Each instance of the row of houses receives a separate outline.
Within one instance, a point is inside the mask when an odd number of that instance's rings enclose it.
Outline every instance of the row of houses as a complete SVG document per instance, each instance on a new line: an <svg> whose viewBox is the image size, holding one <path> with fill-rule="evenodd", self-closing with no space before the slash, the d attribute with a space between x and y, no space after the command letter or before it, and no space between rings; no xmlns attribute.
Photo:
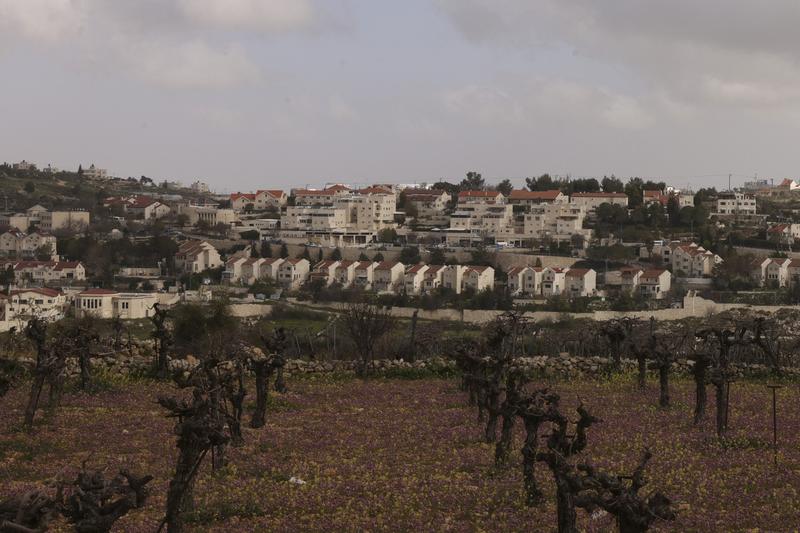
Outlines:
<svg viewBox="0 0 800 533"><path fill-rule="evenodd" d="M512 296L530 298L562 296L570 298L599 296L600 292L597 283L597 274L593 269L575 268L525 267L513 267L508 273L508 288ZM672 276L667 269L644 269L633 267L627 267L606 276L605 293L616 292L625 292L655 299L664 299L671 288Z"/></svg>
<svg viewBox="0 0 800 533"><path fill-rule="evenodd" d="M8 258L33 259L42 254L49 255L48 259L54 260L58 260L57 247L57 240L55 236L44 231L36 231L28 233L15 229L11 229L0 235L0 258Z"/></svg>
<svg viewBox="0 0 800 533"><path fill-rule="evenodd" d="M660 259L662 264L670 266L673 273L678 277L707 277L713 274L714 267L723 261L721 257L695 243L689 243L682 241L670 241L661 240L653 242L651 246L641 246L639 253L640 258L653 260Z"/></svg>
<svg viewBox="0 0 800 533"><path fill-rule="evenodd" d="M83 264L79 262L61 261L4 260L0 262L0 270L7 270L10 268L14 273L15 283L32 282L40 284L45 284L55 282L61 282L82 281L86 279L86 270Z"/></svg>
<svg viewBox="0 0 800 533"><path fill-rule="evenodd" d="M112 209L119 210L122 214L129 215L134 218L147 221L157 220L170 214L172 210L168 205L152 197L141 195L132 195L130 196L116 196L108 197L103 200L103 206Z"/></svg>

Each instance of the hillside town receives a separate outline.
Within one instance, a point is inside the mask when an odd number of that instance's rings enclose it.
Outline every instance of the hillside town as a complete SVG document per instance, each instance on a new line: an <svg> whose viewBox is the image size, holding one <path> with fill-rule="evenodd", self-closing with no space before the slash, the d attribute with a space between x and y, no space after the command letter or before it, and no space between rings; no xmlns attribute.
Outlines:
<svg viewBox="0 0 800 533"><path fill-rule="evenodd" d="M263 189L218 195L199 179L190 185L147 178L118 178L93 163L70 172L24 160L0 167L5 184L0 217L1 329L19 327L32 312L51 317L87 313L107 318L138 319L150 317L156 304L167 306L189 299L202 301L218 291L241 301L261 302L287 298L311 301L347 300L356 291L372 292L386 304L429 307L532 308L574 311L652 309L683 306L687 293L713 300L750 299L753 303L800 300L800 260L792 250L800 231L800 186L795 180L755 180L728 191L679 189L662 180L534 176L517 188L508 179L492 184L473 171L460 180L407 184L367 184L331 183L318 188Z"/></svg>

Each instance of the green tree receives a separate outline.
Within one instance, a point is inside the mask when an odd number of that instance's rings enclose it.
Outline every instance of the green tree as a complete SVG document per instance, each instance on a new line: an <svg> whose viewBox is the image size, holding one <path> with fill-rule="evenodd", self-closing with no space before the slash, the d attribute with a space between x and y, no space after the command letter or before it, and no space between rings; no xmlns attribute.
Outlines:
<svg viewBox="0 0 800 533"><path fill-rule="evenodd" d="M342 254L339 248L337 246L331 253L329 258L334 261L338 261L342 260Z"/></svg>
<svg viewBox="0 0 800 533"><path fill-rule="evenodd" d="M272 251L270 243L267 241L262 241L261 245L260 254L262 258L271 258L272 256Z"/></svg>
<svg viewBox="0 0 800 533"><path fill-rule="evenodd" d="M311 258L309 250L307 246L304 246L302 251L298 256L299 259L305 259L311 262Z"/></svg>
<svg viewBox="0 0 800 533"><path fill-rule="evenodd" d="M384 257L382 253L380 251L373 256L373 261L376 262L382 262L384 261Z"/></svg>
<svg viewBox="0 0 800 533"><path fill-rule="evenodd" d="M508 179L504 179L496 185L495 189L506 197L510 195L514 188L512 182Z"/></svg>
<svg viewBox="0 0 800 533"><path fill-rule="evenodd" d="M362 252L359 254L358 261L369 261L369 257L363 252Z"/></svg>
<svg viewBox="0 0 800 533"><path fill-rule="evenodd" d="M445 264L446 259L443 251L438 248L434 248L430 254L429 260L429 264L437 265L441 265Z"/></svg>
<svg viewBox="0 0 800 533"><path fill-rule="evenodd" d="M281 246L280 253L280 257L284 259L288 258L289 256L288 248L286 244L284 242Z"/></svg>
<svg viewBox="0 0 800 533"><path fill-rule="evenodd" d="M473 171L469 171L471 172L467 172L466 177L461 181L460 186L460 190L485 190L485 181L480 173Z"/></svg>
<svg viewBox="0 0 800 533"><path fill-rule="evenodd" d="M35 186L33 182L29 181L27 181L24 186L24 191L29 194L33 194L35 190Z"/></svg>
<svg viewBox="0 0 800 533"><path fill-rule="evenodd" d="M319 248L317 256L317 262L320 262L324 260L324 257L322 248Z"/></svg>
<svg viewBox="0 0 800 533"><path fill-rule="evenodd" d="M379 242L384 243L393 243L397 238L397 231L393 228L382 228L378 233L377 237Z"/></svg>
<svg viewBox="0 0 800 533"><path fill-rule="evenodd" d="M407 265L410 264L415 264L421 262L420 252L418 247L414 246L406 246L401 250L400 255L398 260L402 263Z"/></svg>
<svg viewBox="0 0 800 533"><path fill-rule="evenodd" d="M625 186L621 180L613 175L609 177L604 177L601 182L601 185L603 192L610 193L623 193Z"/></svg>
<svg viewBox="0 0 800 533"><path fill-rule="evenodd" d="M537 178L533 177L526 178L526 185L530 191L541 191L559 189L559 184L555 182L549 174L543 174Z"/></svg>

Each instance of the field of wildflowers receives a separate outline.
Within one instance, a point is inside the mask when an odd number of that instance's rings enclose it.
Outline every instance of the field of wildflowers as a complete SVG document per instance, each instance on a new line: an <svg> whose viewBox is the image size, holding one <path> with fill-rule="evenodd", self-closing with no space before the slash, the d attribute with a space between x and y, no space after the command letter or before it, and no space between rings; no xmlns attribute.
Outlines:
<svg viewBox="0 0 800 533"><path fill-rule="evenodd" d="M493 465L493 446L481 442L482 428L454 379L291 381L289 392L273 398L264 430L245 429L245 445L231 450L229 465L213 476L205 464L196 489L196 507L190 518L193 531L549 531L555 528L554 488L546 468L540 464L537 476L549 499L537 508L526 508L520 467L522 431L519 426L510 468L497 471ZM644 492L658 488L678 503L678 521L656 525L655 531L794 531L800 523L800 393L794 384L779 390L779 448L777 468L772 461L771 393L763 383L737 382L731 389L730 438L722 444L715 437L711 420L701 427L691 426L692 383L678 380L673 387L673 407L657 409L658 391L654 383L645 393L620 378L609 382L585 381L552 383L552 389L561 394L564 411L573 413L579 397L604 422L589 429L589 444L581 457L610 472L630 473L646 445L654 454ZM166 490L176 452L171 424L155 401L156 395L173 392L169 384L144 381L120 385L95 395L67 394L62 407L51 419L41 418L30 436L19 429L26 390L17 388L0 401L0 498L59 476L72 476L86 459L93 467L126 468L155 475L147 505L118 521L118 531L153 532L162 517ZM591 518L579 510L579 528L588 531L614 531L609 515ZM70 530L58 523L52 530Z"/></svg>

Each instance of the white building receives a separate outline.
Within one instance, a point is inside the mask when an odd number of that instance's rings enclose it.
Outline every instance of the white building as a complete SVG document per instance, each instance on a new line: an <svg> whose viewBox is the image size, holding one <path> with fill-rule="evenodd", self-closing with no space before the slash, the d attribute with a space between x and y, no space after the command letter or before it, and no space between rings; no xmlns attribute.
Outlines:
<svg viewBox="0 0 800 533"><path fill-rule="evenodd" d="M569 268L565 275L565 293L571 297L587 297L596 295L596 272L592 269L577 269Z"/></svg>
<svg viewBox="0 0 800 533"><path fill-rule="evenodd" d="M671 283L672 275L668 270L662 269L650 269L642 272L638 279L638 284L637 288L640 294L648 298L655 299L662 299L666 297L671 288Z"/></svg>
<svg viewBox="0 0 800 533"><path fill-rule="evenodd" d="M530 207L543 204L562 203L569 203L569 197L563 194L560 190L536 191L531 191L523 189L514 189L508 197L508 204Z"/></svg>
<svg viewBox="0 0 800 533"><path fill-rule="evenodd" d="M490 290L494 288L494 277L495 272L493 267L489 266L467 266L462 277L463 291L470 290L477 292L485 290Z"/></svg>
<svg viewBox="0 0 800 533"><path fill-rule="evenodd" d="M36 259L37 253L42 253L49 250L47 260L58 260L57 247L57 241L56 237L45 232L35 232L28 234L18 231L10 230L0 235L0 257L5 258Z"/></svg>
<svg viewBox="0 0 800 533"><path fill-rule="evenodd" d="M671 245L671 260L672 270L677 276L679 272L685 277L699 277L710 276L713 272L713 268L722 261L721 257L694 243L688 244Z"/></svg>
<svg viewBox="0 0 800 533"><path fill-rule="evenodd" d="M380 263L374 268L373 275L373 280L372 289L378 292L395 292L396 288L402 283L405 267L402 263L394 261L385 261Z"/></svg>
<svg viewBox="0 0 800 533"><path fill-rule="evenodd" d="M209 269L217 268L223 265L219 252L211 245L205 241L190 240L185 242L180 245L175 256L175 264L177 268L189 273L199 273Z"/></svg>
<svg viewBox="0 0 800 533"><path fill-rule="evenodd" d="M753 194L738 192L724 192L718 194L716 212L717 215L741 216L751 216L757 214L756 199Z"/></svg>
<svg viewBox="0 0 800 533"><path fill-rule="evenodd" d="M628 208L628 198L626 194L622 193L592 192L582 192L580 193L573 193L570 198L570 203L574 205L582 207L587 214L593 213L600 205L605 204L617 205Z"/></svg>
<svg viewBox="0 0 800 533"><path fill-rule="evenodd" d="M15 272L15 283L28 282L32 282L43 284L54 282L62 282L81 281L85 279L86 275L85 267L79 262L51 261L18 261L10 260L8 261L0 261L0 269L7 270L9 267Z"/></svg>
<svg viewBox="0 0 800 533"><path fill-rule="evenodd" d="M310 262L305 259L285 259L280 265L278 269L278 282L283 286L289 289L297 289L305 282L309 275L310 269Z"/></svg>
<svg viewBox="0 0 800 533"><path fill-rule="evenodd" d="M82 169L83 176L88 179L94 179L98 180L101 179L105 179L109 176L107 170L97 167L92 163L89 168Z"/></svg>
<svg viewBox="0 0 800 533"><path fill-rule="evenodd" d="M555 268L547 267L543 269L541 286L542 288L542 296L546 298L553 296L558 296L564 293L566 289L566 276L567 270L562 268Z"/></svg>
<svg viewBox="0 0 800 533"><path fill-rule="evenodd" d="M29 318L36 316L47 320L58 320L64 317L67 306L66 296L59 290L47 288L24 288L22 289L12 289L8 294L0 293L0 322L17 322L16 327L21 330Z"/></svg>
<svg viewBox="0 0 800 533"><path fill-rule="evenodd" d="M435 226L442 225L447 225L449 221L446 211L447 205L451 201L451 196L445 191L434 189L405 189L402 193L405 199L406 205L412 208L416 213L415 220L418 224Z"/></svg>
<svg viewBox="0 0 800 533"><path fill-rule="evenodd" d="M425 275L429 268L429 266L425 264L416 264L408 267L404 275L403 284L405 293L414 295L422 292L424 285Z"/></svg>
<svg viewBox="0 0 800 533"><path fill-rule="evenodd" d="M527 267L514 267L508 270L508 289L512 296L521 296L530 297L541 296L542 292L541 286L543 277L543 268L526 266Z"/></svg>
<svg viewBox="0 0 800 533"><path fill-rule="evenodd" d="M141 319L150 317L154 310L154 304L158 302L158 295L154 293L125 293L104 289L88 289L76 295L75 300L75 310L77 316L91 315L103 319L118 317L122 319Z"/></svg>

